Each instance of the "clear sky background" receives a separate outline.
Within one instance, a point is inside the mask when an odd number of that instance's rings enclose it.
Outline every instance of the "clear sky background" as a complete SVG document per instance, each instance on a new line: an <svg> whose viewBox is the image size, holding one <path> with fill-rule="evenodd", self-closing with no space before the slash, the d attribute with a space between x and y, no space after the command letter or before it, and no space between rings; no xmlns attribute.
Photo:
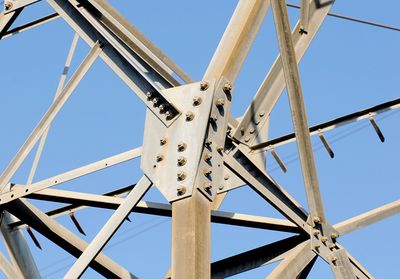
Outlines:
<svg viewBox="0 0 400 279"><path fill-rule="evenodd" d="M400 33L334 18L328 17L301 62L300 71L309 124L313 125L399 97ZM129 89L99 58L52 124L34 182L131 149L142 144L145 107ZM383 145L368 122L359 122L327 133L326 137L335 153L335 159L330 159L317 138L313 138L315 156L326 213L330 223L336 223L399 198L399 128L400 113L386 113L376 118L387 140ZM4 170L9 162L51 104L73 35L72 30L63 20L59 19L43 26L1 41L0 108L0 170ZM238 1L219 0L187 1L149 1L111 1L117 9L163 50L195 80L201 79ZM105 248L106 254L141 278L162 278L170 265L171 223L169 218L131 214L132 223L125 222L118 232ZM341 238L340 242L377 278L398 278L400 260L398 234L400 227L400 216L396 216ZM271 11L269 11L235 86L233 113L235 117L242 115L277 55L278 49ZM289 234L219 225L212 225L212 242L211 255L213 261L284 238ZM137 159L59 186L59 188L84 192L101 193L134 183L142 176ZM400 27L400 2L395 0L378 1L338 0L331 11ZM275 149L289 168L284 175L272 158L267 158L267 171L301 203L307 208L299 162L295 143ZM62 278L75 259L36 232L43 249L39 251L28 237L31 249L43 278ZM260 198L248 186L230 192L222 206L221 210L274 217L282 217ZM113 211L97 209L88 209L75 213L87 235L84 239L90 241L110 216ZM271 138L293 131L286 92L278 102L271 116ZM28 8L15 25L53 12L45 1ZM329 266L319 258L309 278L333 278ZM25 183L33 160L33 151L13 179L14 183ZM239 278L264 278L276 265L272 264L234 277ZM70 73L77 67L90 49L80 40ZM151 189L143 200L166 202L156 189ZM59 204L32 201L45 211L60 206ZM291 24L295 24L299 16L299 10L289 8ZM78 234L67 216L57 220ZM99 278L98 274L89 269L82 278Z"/></svg>

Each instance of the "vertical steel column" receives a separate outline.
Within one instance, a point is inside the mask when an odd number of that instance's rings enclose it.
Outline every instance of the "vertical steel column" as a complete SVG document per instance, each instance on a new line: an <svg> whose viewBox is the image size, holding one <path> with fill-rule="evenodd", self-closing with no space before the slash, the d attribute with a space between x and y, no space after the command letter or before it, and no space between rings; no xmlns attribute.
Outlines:
<svg viewBox="0 0 400 279"><path fill-rule="evenodd" d="M301 86L300 79L292 37L288 15L286 1L282 0L271 0L272 7L280 50L288 94L294 128L297 139L297 144L304 180L309 208L312 220L319 222L326 223L326 219L323 206L314 158L309 132Z"/></svg>
<svg viewBox="0 0 400 279"><path fill-rule="evenodd" d="M15 217L6 211L4 211L2 216L0 228L7 248L10 254L11 259L14 265L15 269L17 273L17 277L21 278L37 279L41 278L39 272L32 255L29 247L27 243L24 235L20 229L9 229L8 224L18 221Z"/></svg>

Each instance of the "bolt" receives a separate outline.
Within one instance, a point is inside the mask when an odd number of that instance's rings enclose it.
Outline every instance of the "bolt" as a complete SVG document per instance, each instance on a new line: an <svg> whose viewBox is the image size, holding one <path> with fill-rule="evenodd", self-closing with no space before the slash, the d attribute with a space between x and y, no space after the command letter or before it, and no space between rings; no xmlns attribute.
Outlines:
<svg viewBox="0 0 400 279"><path fill-rule="evenodd" d="M313 220L314 224L319 224L320 222L320 218L318 217L314 217Z"/></svg>
<svg viewBox="0 0 400 279"><path fill-rule="evenodd" d="M328 246L329 249L332 250L335 248L336 248L336 244L332 243L329 243Z"/></svg>
<svg viewBox="0 0 400 279"><path fill-rule="evenodd" d="M204 81L203 80L200 84L200 88L202 92L203 91L207 90L209 86L208 82Z"/></svg>
<svg viewBox="0 0 400 279"><path fill-rule="evenodd" d="M319 230L314 230L313 233L314 236L318 236L320 232Z"/></svg>
<svg viewBox="0 0 400 279"><path fill-rule="evenodd" d="M208 192L209 191L211 190L212 186L211 182L205 182L203 186L203 189Z"/></svg>
<svg viewBox="0 0 400 279"><path fill-rule="evenodd" d="M325 243L326 243L328 239L326 238L328 237L323 236L321 239L322 242Z"/></svg>
<svg viewBox="0 0 400 279"><path fill-rule="evenodd" d="M222 98L218 98L216 101L216 106L219 107L223 107L225 103L225 100Z"/></svg>
<svg viewBox="0 0 400 279"><path fill-rule="evenodd" d="M181 166L185 165L187 161L185 157L181 156L180 155L177 159L178 165Z"/></svg>
<svg viewBox="0 0 400 279"><path fill-rule="evenodd" d="M212 140L210 139L206 139L205 141L205 145L206 147L210 147L212 143Z"/></svg>
<svg viewBox="0 0 400 279"><path fill-rule="evenodd" d="M251 137L246 136L248 137L245 137L245 142L249 142L250 138Z"/></svg>
<svg viewBox="0 0 400 279"><path fill-rule="evenodd" d="M195 96L193 99L193 105L196 106L200 105L202 101L202 98L198 96Z"/></svg>
<svg viewBox="0 0 400 279"><path fill-rule="evenodd" d="M242 127L240 129L241 134L244 135L245 131L245 129L246 128Z"/></svg>
<svg viewBox="0 0 400 279"><path fill-rule="evenodd" d="M331 258L331 262L334 263L337 261L337 257L335 256L334 256Z"/></svg>
<svg viewBox="0 0 400 279"><path fill-rule="evenodd" d="M338 238L338 234L334 233L332 233L331 236L332 239L334 240Z"/></svg>
<svg viewBox="0 0 400 279"><path fill-rule="evenodd" d="M314 247L314 249L318 250L320 247L320 245L319 244L315 244Z"/></svg>
<svg viewBox="0 0 400 279"><path fill-rule="evenodd" d="M254 128L251 128L249 131L250 134L254 134L255 130Z"/></svg>
<svg viewBox="0 0 400 279"><path fill-rule="evenodd" d="M178 144L178 151L181 152L185 150L187 146L186 143L181 142L181 143Z"/></svg>
<svg viewBox="0 0 400 279"><path fill-rule="evenodd" d="M146 95L148 99L152 99L151 98L153 94L151 92L147 92Z"/></svg>
<svg viewBox="0 0 400 279"><path fill-rule="evenodd" d="M210 120L214 122L218 121L217 120L217 116L215 114L211 114L213 115L210 115Z"/></svg>
<svg viewBox="0 0 400 279"><path fill-rule="evenodd" d="M186 121L192 121L194 118L194 113L192 112L187 112L186 115Z"/></svg>
<svg viewBox="0 0 400 279"><path fill-rule="evenodd" d="M162 156L164 155L157 155L156 158L157 163L158 162L162 161L164 157Z"/></svg>
<svg viewBox="0 0 400 279"><path fill-rule="evenodd" d="M260 117L263 117L265 114L264 110L263 112L262 110L259 114Z"/></svg>
<svg viewBox="0 0 400 279"><path fill-rule="evenodd" d="M162 138L161 140L160 138L160 144L161 146L166 144L167 143L167 139L166 138Z"/></svg>
<svg viewBox="0 0 400 279"><path fill-rule="evenodd" d="M224 177L224 180L228 180L230 177L227 173Z"/></svg>
<svg viewBox="0 0 400 279"><path fill-rule="evenodd" d="M204 160L207 162L209 162L212 158L212 154L208 153L207 152L204 156Z"/></svg>
<svg viewBox="0 0 400 279"><path fill-rule="evenodd" d="M177 173L177 179L180 181L184 180L186 177L186 173L182 171L181 171Z"/></svg>
<svg viewBox="0 0 400 279"><path fill-rule="evenodd" d="M258 125L260 122L260 120L255 120L254 124L255 122L255 125Z"/></svg>
<svg viewBox="0 0 400 279"><path fill-rule="evenodd" d="M222 146L218 146L217 148L217 152L222 153L224 149Z"/></svg>
<svg viewBox="0 0 400 279"><path fill-rule="evenodd" d="M173 116L173 115L172 111L166 111L165 114L167 118L167 119L171 119Z"/></svg>
<svg viewBox="0 0 400 279"><path fill-rule="evenodd" d="M152 100L152 101L154 105L157 105L159 102L159 97L158 99L157 97Z"/></svg>
<svg viewBox="0 0 400 279"><path fill-rule="evenodd" d="M219 190L223 190L224 189L224 185L222 183L219 187Z"/></svg>
<svg viewBox="0 0 400 279"><path fill-rule="evenodd" d="M160 104L159 108L160 110L160 112L164 112L166 110L167 106L166 104Z"/></svg>
<svg viewBox="0 0 400 279"><path fill-rule="evenodd" d="M6 2L5 5L5 10L9 10L12 9L13 5L11 2Z"/></svg>
<svg viewBox="0 0 400 279"><path fill-rule="evenodd" d="M229 93L231 92L232 88L232 84L228 82L226 83L225 83L223 87L223 91L228 94Z"/></svg>
<svg viewBox="0 0 400 279"><path fill-rule="evenodd" d="M181 186L177 188L177 194L180 196L184 194L185 194L186 190L186 187L182 186Z"/></svg>
<svg viewBox="0 0 400 279"><path fill-rule="evenodd" d="M207 176L211 175L212 171L210 168L206 168L203 170L203 174L206 176Z"/></svg>

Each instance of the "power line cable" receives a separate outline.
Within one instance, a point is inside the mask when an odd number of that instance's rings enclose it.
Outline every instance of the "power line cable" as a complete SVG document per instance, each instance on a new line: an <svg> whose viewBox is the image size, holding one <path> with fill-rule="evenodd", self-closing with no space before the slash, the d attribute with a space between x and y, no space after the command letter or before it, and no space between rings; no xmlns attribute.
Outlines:
<svg viewBox="0 0 400 279"><path fill-rule="evenodd" d="M395 31L400 31L400 28L398 27L380 23L366 20L358 18L348 16L340 14L334 13L328 13L328 17L329 16L345 20L373 26L376 27L382 28ZM293 8L298 9L302 8L298 5L288 3L287 6Z"/></svg>

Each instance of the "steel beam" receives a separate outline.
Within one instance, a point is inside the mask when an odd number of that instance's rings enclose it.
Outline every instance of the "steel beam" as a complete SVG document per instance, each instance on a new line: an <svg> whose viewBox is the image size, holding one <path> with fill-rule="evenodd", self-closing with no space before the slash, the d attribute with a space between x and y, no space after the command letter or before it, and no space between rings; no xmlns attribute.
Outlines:
<svg viewBox="0 0 400 279"><path fill-rule="evenodd" d="M306 114L304 101L301 88L300 77L297 65L296 55L290 31L290 24L285 0L271 0L272 7L277 35L280 49L282 65L288 93L294 128L297 140L298 149L304 181L310 213L313 221L318 220L317 222L326 223L326 219L321 195L311 142Z"/></svg>
<svg viewBox="0 0 400 279"><path fill-rule="evenodd" d="M395 110L400 108L400 99L396 99L368 108L346 115L340 117L311 127L309 128L310 136L316 135L320 132L323 133L355 122L367 119L371 116L375 116L389 111ZM263 149L264 150L268 150L291 142L296 141L296 137L295 133L290 133L265 142L264 142L251 146L250 149L255 150Z"/></svg>
<svg viewBox="0 0 400 279"><path fill-rule="evenodd" d="M87 248L88 244L80 238L32 205L22 199L11 202L7 207L11 213L37 231L75 257L79 257L86 248ZM106 278L137 278L132 275L125 269L103 254L99 254L90 265L95 270Z"/></svg>
<svg viewBox="0 0 400 279"><path fill-rule="evenodd" d="M341 234L339 235L344 235L357 230L385 219L394 215L400 214L400 200L398 200L393 202L377 208L364 213L346 220L339 223L334 226L337 231Z"/></svg>
<svg viewBox="0 0 400 279"><path fill-rule="evenodd" d="M244 272L284 259L287 252L306 240L305 235L299 235L288 238L257 248L233 256L211 263L211 278L216 279L229 277Z"/></svg>
<svg viewBox="0 0 400 279"><path fill-rule="evenodd" d="M239 1L232 17L216 50L203 78L205 80L214 78L218 78L223 76L233 83L236 79L244 62L260 27L270 6L270 1L260 0L239 0Z"/></svg>
<svg viewBox="0 0 400 279"><path fill-rule="evenodd" d="M0 195L1 203L6 203L16 199L27 195L44 189L56 185L58 185L67 181L70 181L77 178L112 166L126 161L131 160L141 155L141 147L139 147L107 158L87 165L81 167L37 182L27 186L21 187L21 186L11 190L11 193L7 193Z"/></svg>
<svg viewBox="0 0 400 279"><path fill-rule="evenodd" d="M317 256L311 249L310 241L306 241L293 248L292 250L285 258L270 274L267 278L270 279L291 279L298 278L306 267L314 260Z"/></svg>
<svg viewBox="0 0 400 279"><path fill-rule="evenodd" d="M4 171L0 178L0 192L4 192L5 187L15 173L21 165L43 133L51 123L73 92L96 59L102 50L101 45L98 41L72 76L71 78L60 94L55 100L33 131Z"/></svg>
<svg viewBox="0 0 400 279"><path fill-rule="evenodd" d="M246 111L238 125L233 135L238 140L247 144L252 144L253 140L258 136L258 132L262 130L261 128L268 120L272 109L283 91L285 87L285 82L281 59L281 55L278 55L273 65L260 86L253 100ZM335 1L327 1L325 4L318 7L315 6L316 1L312 1L310 7L310 12L308 34L305 36L300 33L301 23L298 22L292 32L293 41L296 53L296 61L299 63L315 36ZM251 133L252 129L255 132Z"/></svg>
<svg viewBox="0 0 400 279"><path fill-rule="evenodd" d="M0 13L0 41L13 23L17 18L21 12L22 10L22 8L17 10L6 14L2 13Z"/></svg>
<svg viewBox="0 0 400 279"><path fill-rule="evenodd" d="M172 278L177 279L205 279L210 278L210 205L210 201L201 193L196 189L190 197L179 200L172 203L172 261L171 266L172 274Z"/></svg>
<svg viewBox="0 0 400 279"><path fill-rule="evenodd" d="M20 278L24 278L41 279L40 274L30 250L25 237L21 229L17 228L13 228L9 227L9 224L15 222L16 218L7 211L3 211L2 214L0 227L4 240L6 246L14 266L15 276Z"/></svg>
<svg viewBox="0 0 400 279"><path fill-rule="evenodd" d="M75 32L67 57L56 91L54 101L60 95L64 87L68 72L69 71L71 62L78 42L79 36ZM44 131L40 139L39 143L30 172L28 177L27 184L28 186L32 183L34 175L35 175L37 167L38 166L43 149L50 128L50 124Z"/></svg>
<svg viewBox="0 0 400 279"><path fill-rule="evenodd" d="M0 270L4 275L8 279L18 279L22 278L18 276L18 273L13 266L7 259L4 255L4 254L0 252Z"/></svg>
<svg viewBox="0 0 400 279"><path fill-rule="evenodd" d="M73 265L64 278L79 278L84 272L92 261L100 252L128 216L134 207L150 188L152 184L150 180L145 176L143 176L116 210L111 217L92 241Z"/></svg>

